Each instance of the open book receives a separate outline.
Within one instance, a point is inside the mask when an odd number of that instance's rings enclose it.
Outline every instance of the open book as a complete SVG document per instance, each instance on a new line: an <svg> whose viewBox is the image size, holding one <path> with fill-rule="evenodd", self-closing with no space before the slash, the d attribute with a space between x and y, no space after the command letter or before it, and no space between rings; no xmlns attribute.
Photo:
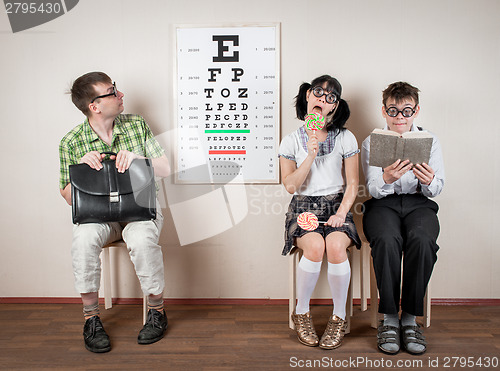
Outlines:
<svg viewBox="0 0 500 371"><path fill-rule="evenodd" d="M433 138L430 133L421 131L412 131L401 134L390 130L374 129L370 136L370 154L369 165L384 168L392 164L399 159L404 160L409 159L411 163L415 164L428 163L429 161Z"/></svg>

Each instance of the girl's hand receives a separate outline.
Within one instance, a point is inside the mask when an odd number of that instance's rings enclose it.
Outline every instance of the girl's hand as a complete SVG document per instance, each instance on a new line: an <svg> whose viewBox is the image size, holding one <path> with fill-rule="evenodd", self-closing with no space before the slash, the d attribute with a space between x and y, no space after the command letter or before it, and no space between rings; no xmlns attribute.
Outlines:
<svg viewBox="0 0 500 371"><path fill-rule="evenodd" d="M317 156L318 150L319 149L318 138L315 132L311 132L309 136L309 139L307 143L308 155L313 157L314 158Z"/></svg>
<svg viewBox="0 0 500 371"><path fill-rule="evenodd" d="M345 221L345 215L342 215L337 213L337 214L331 216L328 220L326 224L333 227L339 227L343 225Z"/></svg>

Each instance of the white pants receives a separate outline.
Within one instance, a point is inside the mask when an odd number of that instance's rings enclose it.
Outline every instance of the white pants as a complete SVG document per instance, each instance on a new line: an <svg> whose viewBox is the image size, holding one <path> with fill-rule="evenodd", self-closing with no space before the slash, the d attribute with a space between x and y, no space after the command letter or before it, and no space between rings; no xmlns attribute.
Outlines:
<svg viewBox="0 0 500 371"><path fill-rule="evenodd" d="M157 219L150 221L143 221L124 223L95 223L74 225L73 230L72 256L76 290L80 293L98 292L100 286L101 270L100 254L104 245L122 239L126 242L130 257L134 265L144 295L158 295L164 291L164 270L161 246L158 245L159 237L163 222L161 208L157 208Z"/></svg>

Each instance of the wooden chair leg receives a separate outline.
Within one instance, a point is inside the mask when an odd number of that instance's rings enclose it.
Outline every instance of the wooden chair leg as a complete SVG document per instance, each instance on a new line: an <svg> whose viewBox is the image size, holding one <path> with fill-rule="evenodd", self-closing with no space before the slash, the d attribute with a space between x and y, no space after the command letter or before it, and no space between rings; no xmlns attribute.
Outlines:
<svg viewBox="0 0 500 371"><path fill-rule="evenodd" d="M107 246L102 249L101 256L101 268L103 275L103 290L105 305L105 309L110 309L112 306L111 278L110 259L110 248L111 247Z"/></svg>
<svg viewBox="0 0 500 371"><path fill-rule="evenodd" d="M351 275L349 285L347 298L346 303L346 318L347 324L345 332L345 334L349 334L350 333L351 325L351 318L353 314L353 294L352 273ZM349 247L347 251L348 258L350 266L352 267L352 254L351 247Z"/></svg>
<svg viewBox="0 0 500 371"><path fill-rule="evenodd" d="M370 300L371 322L371 328L378 328L378 290L377 285L376 278L373 265L373 259L370 259Z"/></svg>
<svg viewBox="0 0 500 371"><path fill-rule="evenodd" d="M431 301L430 286L430 282L429 282L427 287L425 296L424 297L424 312L423 321L424 327L428 327L430 326L431 318Z"/></svg>
<svg viewBox="0 0 500 371"><path fill-rule="evenodd" d="M290 329L295 329L295 326L291 317L291 316L294 311L296 303L296 271L299 258L299 251L297 250L290 255L292 255L289 260L289 317L288 315L289 325Z"/></svg>
<svg viewBox="0 0 500 371"><path fill-rule="evenodd" d="M145 324L147 319L147 315L148 311L147 306L147 295L143 295L143 324Z"/></svg>
<svg viewBox="0 0 500 371"><path fill-rule="evenodd" d="M367 293L366 285L368 280L368 268L369 270L368 261L369 256L368 253L369 247L366 243L362 243L360 251L360 289L361 307L361 311L366 311L368 308L367 302L368 302L366 293Z"/></svg>

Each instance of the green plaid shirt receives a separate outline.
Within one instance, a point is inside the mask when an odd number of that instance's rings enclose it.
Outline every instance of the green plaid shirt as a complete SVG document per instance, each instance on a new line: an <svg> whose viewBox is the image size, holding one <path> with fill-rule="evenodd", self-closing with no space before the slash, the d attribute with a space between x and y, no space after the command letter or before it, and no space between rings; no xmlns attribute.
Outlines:
<svg viewBox="0 0 500 371"><path fill-rule="evenodd" d="M59 186L63 190L70 181L69 174L69 165L78 164L83 156L87 153L93 151L104 152L109 151L117 153L121 150L127 150L141 156L149 158L154 158L161 157L165 152L154 137L150 129L143 118L139 115L125 114L117 116L113 130L113 134L111 146L101 140L91 127L87 119L81 124L76 127L63 137L59 146L60 168L60 177Z"/></svg>

